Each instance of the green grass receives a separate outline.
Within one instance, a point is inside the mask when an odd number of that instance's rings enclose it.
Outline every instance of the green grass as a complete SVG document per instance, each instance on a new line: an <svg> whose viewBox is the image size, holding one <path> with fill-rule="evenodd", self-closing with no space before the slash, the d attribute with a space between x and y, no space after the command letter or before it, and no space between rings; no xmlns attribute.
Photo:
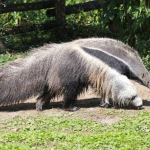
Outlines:
<svg viewBox="0 0 150 150"><path fill-rule="evenodd" d="M18 54L12 54L14 55L8 54L0 54L0 66L7 64L7 63L15 60L15 59L24 57L24 56L28 54L25 53L22 53Z"/></svg>
<svg viewBox="0 0 150 150"><path fill-rule="evenodd" d="M86 150L93 149L91 150L98 149L133 150L138 149L145 150L150 148L150 142L149 144L150 138L150 113L146 112L139 113L141 114L130 116L125 116L119 123L111 125L104 125L100 123L79 118L69 119L66 118L66 115L56 116L44 116L46 117L39 116L33 117L29 116L23 117L16 117L13 119L0 122L0 128L1 126L0 135L0 149L6 150L15 149L19 150L32 149L46 149L75 150L79 149ZM17 129L17 131L13 133L13 129Z"/></svg>

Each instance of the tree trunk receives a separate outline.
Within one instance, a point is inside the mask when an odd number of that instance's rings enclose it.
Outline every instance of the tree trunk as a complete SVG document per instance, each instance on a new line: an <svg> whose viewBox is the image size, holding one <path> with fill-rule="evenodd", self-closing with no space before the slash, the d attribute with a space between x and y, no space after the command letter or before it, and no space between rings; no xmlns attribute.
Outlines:
<svg viewBox="0 0 150 150"><path fill-rule="evenodd" d="M62 27L62 28L58 28L56 32L56 36L61 39L64 38L65 33L64 29L65 31L65 27L63 27L64 26L66 22L65 15L65 0L55 0L55 19L57 24L62 25Z"/></svg>

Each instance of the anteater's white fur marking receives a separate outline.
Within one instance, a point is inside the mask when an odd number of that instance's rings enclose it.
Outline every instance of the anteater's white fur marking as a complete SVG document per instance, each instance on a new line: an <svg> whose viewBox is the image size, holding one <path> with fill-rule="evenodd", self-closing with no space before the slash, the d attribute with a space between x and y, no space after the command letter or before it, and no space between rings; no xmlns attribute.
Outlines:
<svg viewBox="0 0 150 150"><path fill-rule="evenodd" d="M89 68L91 75L91 80L90 80L94 86L96 86L98 91L101 92L98 94L103 94L103 95L105 98L105 102L109 103L109 99L112 98L114 102L114 103L118 103L120 105L127 105L130 103L131 103L136 106L140 106L143 105L142 101L137 95L137 91L136 89L126 76L120 74L116 71L108 66L98 59L84 52L81 48L77 46L75 49L77 52L77 49L80 53L79 54L79 58L81 53L83 58L85 55L87 60L91 64L91 68ZM130 99L133 97L137 98L136 99L133 104L133 100ZM91 73L92 71L92 70L96 71L97 69L97 72L96 72ZM94 80L97 79L96 81ZM94 65L94 69L93 67ZM93 79L94 78L96 79Z"/></svg>

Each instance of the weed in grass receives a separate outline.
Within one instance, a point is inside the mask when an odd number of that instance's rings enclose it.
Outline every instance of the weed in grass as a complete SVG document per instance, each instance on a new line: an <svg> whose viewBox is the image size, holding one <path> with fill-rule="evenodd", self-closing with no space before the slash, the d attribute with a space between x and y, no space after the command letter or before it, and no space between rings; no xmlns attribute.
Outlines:
<svg viewBox="0 0 150 150"><path fill-rule="evenodd" d="M102 109L102 114L107 115L111 116L109 117L113 116L111 117L118 116L119 114L120 117L124 115L125 114L125 110L121 109Z"/></svg>

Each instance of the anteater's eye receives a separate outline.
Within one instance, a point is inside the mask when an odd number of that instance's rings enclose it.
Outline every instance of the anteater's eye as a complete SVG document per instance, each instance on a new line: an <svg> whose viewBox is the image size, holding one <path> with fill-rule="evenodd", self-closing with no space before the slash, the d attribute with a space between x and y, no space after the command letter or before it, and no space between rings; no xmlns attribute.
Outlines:
<svg viewBox="0 0 150 150"><path fill-rule="evenodd" d="M133 100L137 97L135 96L134 96L130 99Z"/></svg>

